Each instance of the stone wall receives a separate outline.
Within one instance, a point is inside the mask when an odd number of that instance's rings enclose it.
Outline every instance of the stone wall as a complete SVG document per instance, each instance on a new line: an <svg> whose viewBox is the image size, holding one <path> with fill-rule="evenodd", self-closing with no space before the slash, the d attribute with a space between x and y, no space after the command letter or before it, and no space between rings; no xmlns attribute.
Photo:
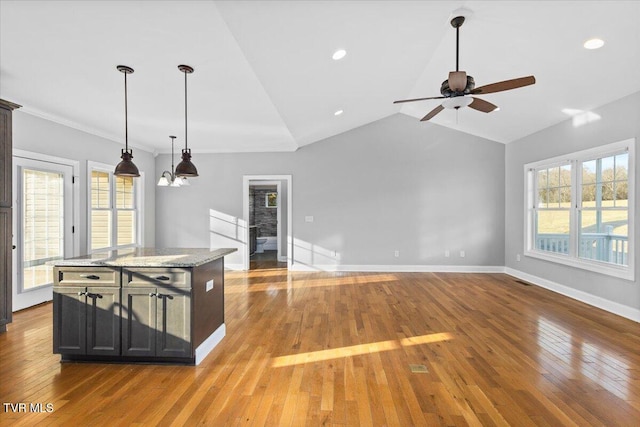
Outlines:
<svg viewBox="0 0 640 427"><path fill-rule="evenodd" d="M254 225L258 226L258 237L263 236L277 236L277 209L266 207L266 194L276 192L276 186L272 188L262 187L250 187L250 198L249 202L250 216L250 225Z"/></svg>

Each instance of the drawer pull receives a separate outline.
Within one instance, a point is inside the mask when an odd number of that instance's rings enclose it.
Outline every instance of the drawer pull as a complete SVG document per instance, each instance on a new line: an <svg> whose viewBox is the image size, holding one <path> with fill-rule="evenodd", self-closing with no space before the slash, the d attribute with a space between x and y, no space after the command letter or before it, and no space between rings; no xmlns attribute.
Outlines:
<svg viewBox="0 0 640 427"><path fill-rule="evenodd" d="M170 280L170 277L163 275L155 277L155 279L165 281Z"/></svg>
<svg viewBox="0 0 640 427"><path fill-rule="evenodd" d="M86 278L92 280L99 280L100 278L100 276L94 275L92 274L88 274L90 275L82 275L79 277Z"/></svg>
<svg viewBox="0 0 640 427"><path fill-rule="evenodd" d="M78 296L83 296L87 295L87 292L85 291L80 291L79 293L78 291Z"/></svg>
<svg viewBox="0 0 640 427"><path fill-rule="evenodd" d="M149 293L149 297L156 297L159 295L156 293Z"/></svg>

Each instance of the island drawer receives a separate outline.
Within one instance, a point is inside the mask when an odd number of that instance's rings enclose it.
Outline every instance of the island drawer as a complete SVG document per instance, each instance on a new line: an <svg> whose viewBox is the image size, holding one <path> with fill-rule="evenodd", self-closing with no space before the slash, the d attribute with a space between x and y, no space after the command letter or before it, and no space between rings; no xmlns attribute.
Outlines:
<svg viewBox="0 0 640 427"><path fill-rule="evenodd" d="M191 287L191 269L183 268L123 268L123 286L161 286L186 287Z"/></svg>
<svg viewBox="0 0 640 427"><path fill-rule="evenodd" d="M106 267L54 267L54 274L55 286L78 286L87 287L85 286L117 287L121 287L120 276L121 278L120 268Z"/></svg>

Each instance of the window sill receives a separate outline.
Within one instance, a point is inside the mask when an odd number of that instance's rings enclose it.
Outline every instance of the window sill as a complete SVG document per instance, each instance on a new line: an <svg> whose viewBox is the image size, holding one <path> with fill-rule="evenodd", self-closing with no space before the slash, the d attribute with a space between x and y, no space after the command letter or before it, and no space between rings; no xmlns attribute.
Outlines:
<svg viewBox="0 0 640 427"><path fill-rule="evenodd" d="M533 251L529 250L524 253L525 256L551 262L585 270L610 276L630 281L634 281L635 278L633 266L622 266L596 261L589 261L571 257L567 255L550 253L538 251Z"/></svg>

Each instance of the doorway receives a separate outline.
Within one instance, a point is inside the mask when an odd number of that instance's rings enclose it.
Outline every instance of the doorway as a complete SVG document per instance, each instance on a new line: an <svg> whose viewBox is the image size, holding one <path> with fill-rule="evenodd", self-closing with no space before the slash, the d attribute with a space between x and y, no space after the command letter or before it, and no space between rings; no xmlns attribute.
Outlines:
<svg viewBox="0 0 640 427"><path fill-rule="evenodd" d="M292 204L291 175L250 175L243 177L243 216L246 226L243 259L243 270L249 270L255 268L290 268L292 260Z"/></svg>
<svg viewBox="0 0 640 427"><path fill-rule="evenodd" d="M53 269L49 262L74 255L77 245L74 236L74 162L40 155L35 155L27 157L14 155L13 182L14 211L13 217L14 243L16 247L13 259L13 310L17 311L52 299Z"/></svg>

